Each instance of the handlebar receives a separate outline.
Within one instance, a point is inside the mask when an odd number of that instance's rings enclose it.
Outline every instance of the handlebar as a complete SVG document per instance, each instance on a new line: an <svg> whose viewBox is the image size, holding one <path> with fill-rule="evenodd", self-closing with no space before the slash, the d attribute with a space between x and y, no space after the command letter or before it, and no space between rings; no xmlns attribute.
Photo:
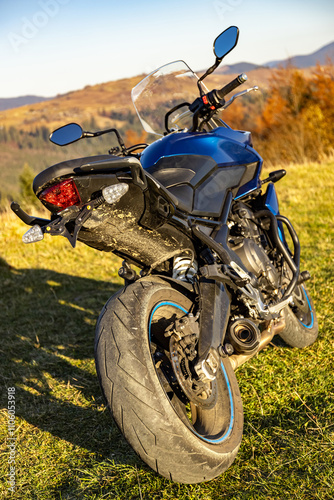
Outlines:
<svg viewBox="0 0 334 500"><path fill-rule="evenodd" d="M227 94L231 92L235 89L242 84L247 81L247 75L243 73L237 77L226 85L221 89L220 90L216 90L216 95L220 101L221 100L227 95Z"/></svg>
<svg viewBox="0 0 334 500"><path fill-rule="evenodd" d="M225 104L224 97L225 96L247 80L247 76L243 73L237 77L229 83L219 90L215 89L203 95L195 100L189 107L190 111L196 114L196 113L203 116L209 111L214 111L220 108Z"/></svg>
<svg viewBox="0 0 334 500"><path fill-rule="evenodd" d="M200 130L201 124L199 128L198 127L199 120L202 119L202 124L207 123L212 117L218 109L223 107L225 103L224 97L246 81L247 79L247 75L243 73L219 90L215 89L199 97L192 103L182 103L176 106L166 113L165 118L165 126L167 134L172 130L169 129L168 122L170 115L178 109L186 105L188 106L189 110L193 115L193 125L190 131Z"/></svg>

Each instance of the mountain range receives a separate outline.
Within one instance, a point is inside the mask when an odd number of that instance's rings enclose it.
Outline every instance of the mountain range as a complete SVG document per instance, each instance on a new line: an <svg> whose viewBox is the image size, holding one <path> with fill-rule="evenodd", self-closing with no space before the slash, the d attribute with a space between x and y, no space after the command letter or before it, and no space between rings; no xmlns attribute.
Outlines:
<svg viewBox="0 0 334 500"><path fill-rule="evenodd" d="M11 98L0 98L0 111L3 111L9 109L15 108L29 104L33 104L45 101L52 99L53 98L49 98L33 95L25 95L27 96L23 96Z"/></svg>
<svg viewBox="0 0 334 500"><path fill-rule="evenodd" d="M216 71L217 74L228 74L246 72L261 68L270 68L285 67L289 65L302 69L312 67L318 63L322 65L326 64L327 60L332 60L334 63L334 42L331 43L308 55L298 55L282 60L270 61L262 65L258 65L246 62L242 62L231 65L227 65L223 66Z"/></svg>
<svg viewBox="0 0 334 500"><path fill-rule="evenodd" d="M270 61L263 65L259 65L246 62L242 62L230 65L224 65L216 70L215 74L232 74L244 72L249 72L257 69L270 68L276 68L279 66L286 66L290 64L298 68L306 68L314 66L318 63L322 65L325 64L329 57L334 62L334 42L333 42L308 55L300 55L282 60ZM34 104L53 99L33 95L28 95L12 98L0 98L0 111L2 111L19 107L30 104ZM199 75L202 71L198 71Z"/></svg>

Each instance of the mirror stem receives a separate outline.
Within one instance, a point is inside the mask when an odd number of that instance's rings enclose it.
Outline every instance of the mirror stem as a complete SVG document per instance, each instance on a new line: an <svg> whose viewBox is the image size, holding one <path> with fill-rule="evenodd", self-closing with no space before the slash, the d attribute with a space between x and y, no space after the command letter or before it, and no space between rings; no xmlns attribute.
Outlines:
<svg viewBox="0 0 334 500"><path fill-rule="evenodd" d="M83 132L83 138L88 137L97 137L105 134L110 132L114 132L120 145L122 152L124 152L126 151L126 147L119 133L115 128L105 130L96 132L91 132L87 131Z"/></svg>
<svg viewBox="0 0 334 500"><path fill-rule="evenodd" d="M221 61L221 59L216 58L214 65L213 65L201 76L197 82L198 87L200 92L200 94L202 97L205 93L200 84L208 75L212 74L219 65Z"/></svg>

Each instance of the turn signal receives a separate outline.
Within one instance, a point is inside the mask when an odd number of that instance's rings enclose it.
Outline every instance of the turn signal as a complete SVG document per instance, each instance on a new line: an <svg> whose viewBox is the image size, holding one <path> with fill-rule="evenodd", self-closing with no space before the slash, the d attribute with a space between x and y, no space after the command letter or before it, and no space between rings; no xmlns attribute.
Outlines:
<svg viewBox="0 0 334 500"><path fill-rule="evenodd" d="M36 225L35 225L31 228L23 235L22 240L25 243L31 243L43 240L44 236L43 231L42 231L40 226Z"/></svg>
<svg viewBox="0 0 334 500"><path fill-rule="evenodd" d="M102 194L104 198L107 203L112 204L116 202L128 191L129 187L129 185L125 183L120 183L105 187L102 191Z"/></svg>

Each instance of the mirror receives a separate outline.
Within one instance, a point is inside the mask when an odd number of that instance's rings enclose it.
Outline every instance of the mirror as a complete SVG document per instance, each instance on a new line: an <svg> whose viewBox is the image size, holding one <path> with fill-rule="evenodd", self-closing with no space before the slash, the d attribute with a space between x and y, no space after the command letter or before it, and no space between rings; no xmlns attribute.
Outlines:
<svg viewBox="0 0 334 500"><path fill-rule="evenodd" d="M215 39L213 49L214 47L214 53L218 60L222 60L236 45L238 41L239 29L235 26L231 26L223 32Z"/></svg>
<svg viewBox="0 0 334 500"><path fill-rule="evenodd" d="M201 97L205 93L200 83L217 68L221 62L224 57L236 46L238 39L239 33L239 29L235 26L230 26L215 39L213 47L214 53L216 57L216 61L199 79L197 83Z"/></svg>
<svg viewBox="0 0 334 500"><path fill-rule="evenodd" d="M57 129L50 134L49 140L55 144L61 146L67 145L77 141L83 137L83 130L80 125L75 123L71 123Z"/></svg>

